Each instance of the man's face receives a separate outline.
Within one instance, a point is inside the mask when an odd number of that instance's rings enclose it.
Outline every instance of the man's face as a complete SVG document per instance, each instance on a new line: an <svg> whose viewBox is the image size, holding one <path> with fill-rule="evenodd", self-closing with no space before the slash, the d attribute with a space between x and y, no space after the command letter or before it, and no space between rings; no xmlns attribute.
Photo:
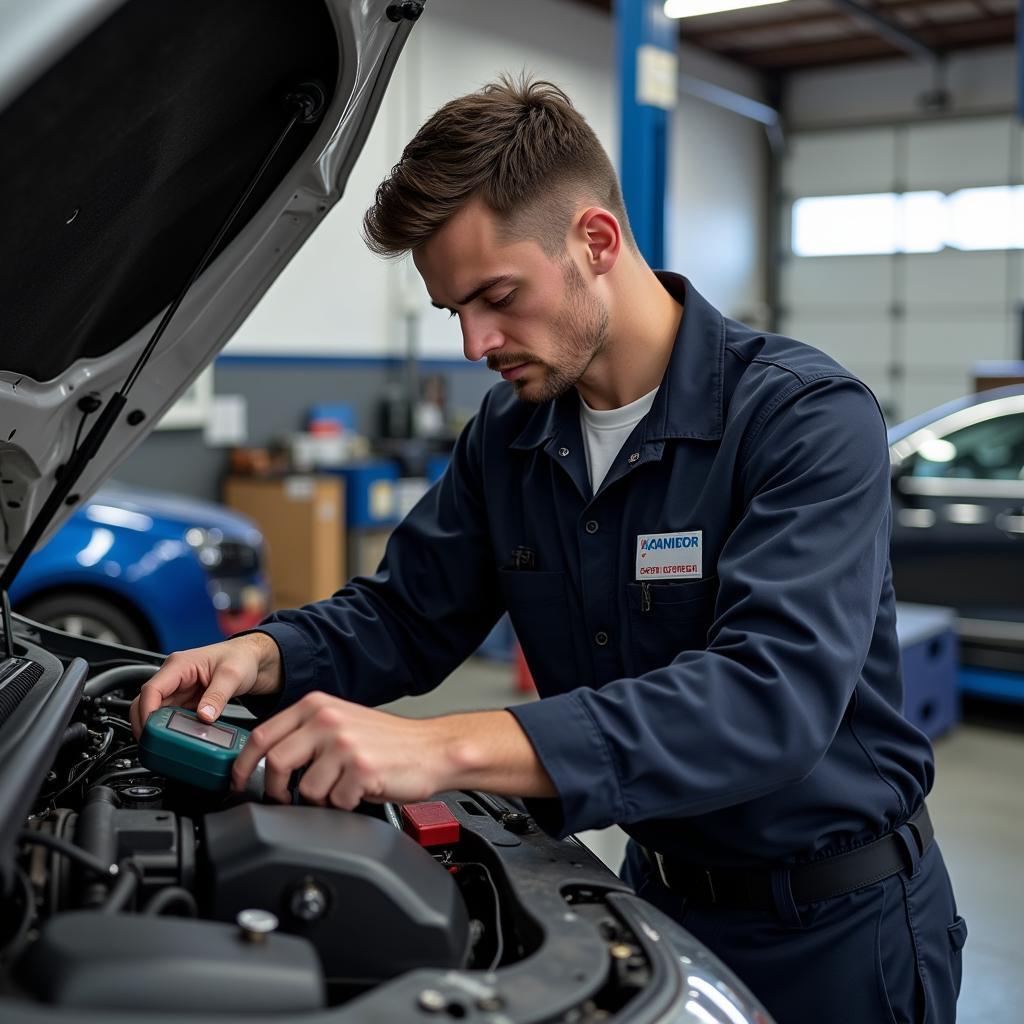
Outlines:
<svg viewBox="0 0 1024 1024"><path fill-rule="evenodd" d="M425 283L434 305L459 317L466 357L473 361L486 357L488 367L512 382L520 399L539 404L566 392L580 380L605 345L608 331L608 311L598 296L592 294L568 251L563 258L550 258L535 240L508 241L500 235L497 218L482 202L470 203L414 253L414 262Z"/></svg>

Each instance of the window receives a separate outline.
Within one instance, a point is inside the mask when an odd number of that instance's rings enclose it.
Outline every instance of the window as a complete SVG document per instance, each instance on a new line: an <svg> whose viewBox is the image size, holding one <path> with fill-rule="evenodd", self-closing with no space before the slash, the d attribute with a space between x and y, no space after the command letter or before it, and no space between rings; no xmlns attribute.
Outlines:
<svg viewBox="0 0 1024 1024"><path fill-rule="evenodd" d="M961 189L951 194L933 191L797 198L792 207L791 247L795 256L808 257L815 256L938 252L944 248L966 251L1024 249L1024 185Z"/></svg>
<svg viewBox="0 0 1024 1024"><path fill-rule="evenodd" d="M997 416L969 425L941 437L928 438L920 444L909 468L910 476L951 479L1024 480L1024 413Z"/></svg>

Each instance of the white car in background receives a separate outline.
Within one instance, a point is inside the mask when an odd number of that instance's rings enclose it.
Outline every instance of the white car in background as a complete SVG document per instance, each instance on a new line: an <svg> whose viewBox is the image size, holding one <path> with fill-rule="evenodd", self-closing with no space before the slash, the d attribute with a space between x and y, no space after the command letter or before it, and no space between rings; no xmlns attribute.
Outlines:
<svg viewBox="0 0 1024 1024"><path fill-rule="evenodd" d="M892 559L896 592L899 600L949 606L957 610L961 652L961 690L1024 702L1024 384L974 394L939 407L888 431L893 471L893 521Z"/></svg>

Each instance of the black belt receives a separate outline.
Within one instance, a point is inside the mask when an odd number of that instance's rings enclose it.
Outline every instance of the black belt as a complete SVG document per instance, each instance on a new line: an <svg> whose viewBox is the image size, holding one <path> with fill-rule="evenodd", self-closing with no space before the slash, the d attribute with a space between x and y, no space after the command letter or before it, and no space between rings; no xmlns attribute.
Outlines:
<svg viewBox="0 0 1024 1024"><path fill-rule="evenodd" d="M696 905L741 909L769 909L776 906L777 878L780 873L786 874L794 903L800 905L830 899L876 883L914 865L904 837L898 829L855 849L813 862L778 866L774 868L708 869L678 861L644 848L645 853L664 885L673 892ZM922 806L906 823L921 857L933 841L934 831L926 807Z"/></svg>

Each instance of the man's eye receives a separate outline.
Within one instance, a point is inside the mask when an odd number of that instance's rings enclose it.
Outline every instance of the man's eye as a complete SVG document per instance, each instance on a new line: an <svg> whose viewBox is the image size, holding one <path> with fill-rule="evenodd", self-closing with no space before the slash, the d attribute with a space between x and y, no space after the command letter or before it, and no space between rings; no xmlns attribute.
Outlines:
<svg viewBox="0 0 1024 1024"><path fill-rule="evenodd" d="M490 305L496 309L502 309L507 307L513 299L515 295L515 289L501 299L491 302Z"/></svg>

